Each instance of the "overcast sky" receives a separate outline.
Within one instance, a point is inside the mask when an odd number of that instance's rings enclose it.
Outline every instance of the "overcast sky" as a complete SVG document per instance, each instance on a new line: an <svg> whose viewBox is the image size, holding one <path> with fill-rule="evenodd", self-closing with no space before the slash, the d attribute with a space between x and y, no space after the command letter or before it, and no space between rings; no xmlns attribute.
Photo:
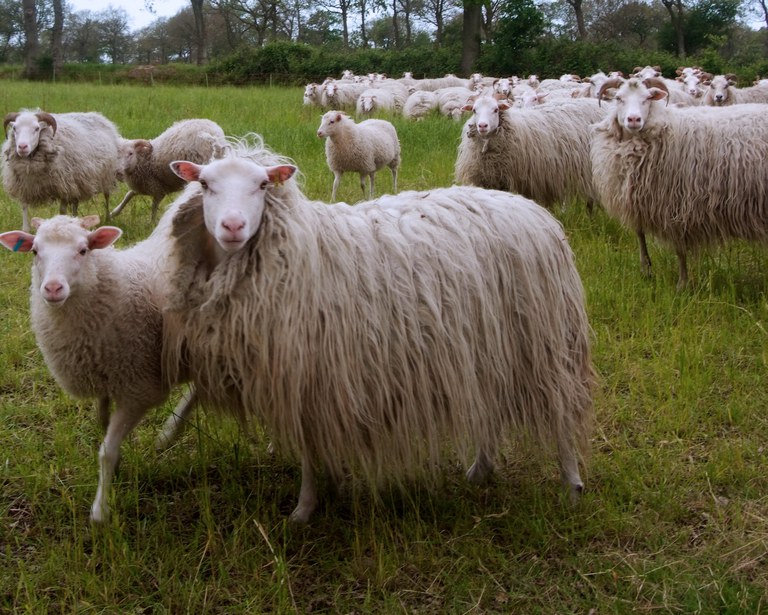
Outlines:
<svg viewBox="0 0 768 615"><path fill-rule="evenodd" d="M172 17L181 9L191 5L189 0L154 0L155 14L153 14L146 10L144 0L67 0L69 4L75 12L86 10L97 12L105 10L111 7L125 10L129 17L129 27L132 31L140 29L148 25L159 17Z"/></svg>

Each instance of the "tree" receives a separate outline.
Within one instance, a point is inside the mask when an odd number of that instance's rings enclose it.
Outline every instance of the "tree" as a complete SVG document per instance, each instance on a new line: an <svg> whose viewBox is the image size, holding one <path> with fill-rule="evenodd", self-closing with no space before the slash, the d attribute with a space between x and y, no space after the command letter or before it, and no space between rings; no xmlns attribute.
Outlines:
<svg viewBox="0 0 768 615"><path fill-rule="evenodd" d="M128 21L128 13L123 9L110 8L97 14L99 21L99 45L101 53L108 58L112 64L126 63L134 40L129 36Z"/></svg>
<svg viewBox="0 0 768 615"><path fill-rule="evenodd" d="M583 0L566 0L573 10L576 21L578 38L584 41L587 37L587 33L584 16L583 4Z"/></svg>
<svg viewBox="0 0 768 615"><path fill-rule="evenodd" d="M192 10L194 18L196 45L196 64L200 66L207 64L207 42L205 18L203 8L203 0L191 0Z"/></svg>
<svg viewBox="0 0 768 615"><path fill-rule="evenodd" d="M675 35L677 54L682 60L686 57L685 34L685 16L684 12L685 8L683 0L660 0L670 16L670 21Z"/></svg>
<svg viewBox="0 0 768 615"><path fill-rule="evenodd" d="M537 8L532 0L505 0L499 6L499 19L493 41L494 65L504 73L515 74L526 72L525 61L525 52L536 44L545 31L546 18L542 12Z"/></svg>
<svg viewBox="0 0 768 615"><path fill-rule="evenodd" d="M464 75L468 75L472 72L474 65L480 54L481 46L481 32L483 21L482 6L482 0L464 0L464 12L462 26L462 53L460 66L460 70Z"/></svg>
<svg viewBox="0 0 768 615"><path fill-rule="evenodd" d="M54 76L58 75L62 72L63 66L63 39L64 13L62 0L52 0L54 18L51 36L51 49L53 64Z"/></svg>
<svg viewBox="0 0 768 615"><path fill-rule="evenodd" d="M436 46L439 47L443 45L444 39L445 24L451 19L458 10L459 5L456 0L423 0L421 7L417 14L424 20L435 27L434 37Z"/></svg>
<svg viewBox="0 0 768 615"><path fill-rule="evenodd" d="M24 53L25 67L23 73L24 78L35 78L38 74L38 59L40 51L38 26L37 21L37 9L35 0L22 0L23 19L25 43L24 44Z"/></svg>

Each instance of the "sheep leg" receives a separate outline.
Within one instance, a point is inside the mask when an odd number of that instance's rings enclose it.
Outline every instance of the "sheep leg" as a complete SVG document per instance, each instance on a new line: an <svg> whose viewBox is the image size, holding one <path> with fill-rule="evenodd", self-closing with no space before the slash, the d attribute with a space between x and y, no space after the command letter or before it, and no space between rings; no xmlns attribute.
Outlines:
<svg viewBox="0 0 768 615"><path fill-rule="evenodd" d="M26 204L22 204L22 230L25 232L30 232L31 227L30 226L28 207Z"/></svg>
<svg viewBox="0 0 768 615"><path fill-rule="evenodd" d="M366 193L367 176L366 174L360 173L359 179L364 201L367 198L372 198L369 196L370 192Z"/></svg>
<svg viewBox="0 0 768 615"><path fill-rule="evenodd" d="M466 477L469 482L475 484L479 484L486 480L486 479L493 470L494 466L493 460L493 456L484 446L480 446L477 452L475 461L466 473Z"/></svg>
<svg viewBox="0 0 768 615"><path fill-rule="evenodd" d="M158 435L155 441L155 449L158 453L168 449L181 435L189 423L189 416L194 409L197 402L198 397L194 388L189 388L184 394L166 421L161 431Z"/></svg>
<svg viewBox="0 0 768 615"><path fill-rule="evenodd" d="M644 276L650 277L652 273L652 266L647 246L645 235L643 231L638 230L636 233L638 240L640 257L641 271Z"/></svg>
<svg viewBox="0 0 768 615"><path fill-rule="evenodd" d="M299 497L297 506L291 514L289 518L291 522L302 524L306 524L316 507L318 502L316 479L314 468L308 456L305 452L302 456L302 479Z"/></svg>
<svg viewBox="0 0 768 615"><path fill-rule="evenodd" d="M397 187L397 181L398 171L397 167L392 167L391 170L392 174L393 188L393 194L395 194L398 192Z"/></svg>
<svg viewBox="0 0 768 615"><path fill-rule="evenodd" d="M375 190L375 171L369 175L370 190L370 194L369 198L372 199L374 198Z"/></svg>
<svg viewBox="0 0 768 615"><path fill-rule="evenodd" d="M99 424L105 433L108 429L110 418L110 398L105 396L98 399L98 405L98 415L97 413Z"/></svg>
<svg viewBox="0 0 768 615"><path fill-rule="evenodd" d="M133 190L129 190L126 194L122 200L117 206L109 215L110 218L113 218L117 216L136 194Z"/></svg>
<svg viewBox="0 0 768 615"><path fill-rule="evenodd" d="M341 180L342 173L340 172L334 171L334 180L332 189L331 202L336 202L336 196L337 190Z"/></svg>
<svg viewBox="0 0 768 615"><path fill-rule="evenodd" d="M688 279L687 260L685 248L677 248L678 266L679 275L677 285L677 290L680 291L686 287L688 283Z"/></svg>
<svg viewBox="0 0 768 615"><path fill-rule="evenodd" d="M157 216L159 207L162 197L153 197L151 213L151 220L154 225L157 220Z"/></svg>
<svg viewBox="0 0 768 615"><path fill-rule="evenodd" d="M108 501L112 480L119 460L121 443L140 421L146 412L147 408L143 406L138 407L119 403L109 422L106 435L99 450L99 479L96 496L92 504L90 518L93 523L103 523L108 519L110 514Z"/></svg>
<svg viewBox="0 0 768 615"><path fill-rule="evenodd" d="M571 503L574 504L579 500L584 489L584 485L579 472L578 459L572 444L561 441L558 445L558 454L560 469L561 481L564 488L568 493Z"/></svg>

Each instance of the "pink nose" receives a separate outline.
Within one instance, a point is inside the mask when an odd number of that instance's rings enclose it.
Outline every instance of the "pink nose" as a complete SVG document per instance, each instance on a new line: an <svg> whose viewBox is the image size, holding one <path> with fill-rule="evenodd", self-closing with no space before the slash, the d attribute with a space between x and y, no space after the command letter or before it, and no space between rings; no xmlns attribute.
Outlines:
<svg viewBox="0 0 768 615"><path fill-rule="evenodd" d="M483 131L488 129L488 123L484 122L480 122L482 123L478 123L477 126L478 130L479 130Z"/></svg>
<svg viewBox="0 0 768 615"><path fill-rule="evenodd" d="M246 224L244 220L223 220L222 225L225 229L232 233L236 233L244 228Z"/></svg>
<svg viewBox="0 0 768 615"><path fill-rule="evenodd" d="M22 154L26 154L27 153L29 149L29 145L27 144L17 144L17 149L18 153Z"/></svg>

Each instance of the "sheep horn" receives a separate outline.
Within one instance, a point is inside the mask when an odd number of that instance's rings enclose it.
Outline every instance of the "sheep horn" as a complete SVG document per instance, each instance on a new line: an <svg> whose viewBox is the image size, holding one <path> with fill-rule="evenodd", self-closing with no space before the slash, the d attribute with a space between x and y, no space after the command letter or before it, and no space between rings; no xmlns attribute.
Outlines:
<svg viewBox="0 0 768 615"><path fill-rule="evenodd" d="M662 78L656 77L649 77L642 81L648 87L655 87L662 90L667 93L666 101L666 105L670 104L669 103L669 90L666 84Z"/></svg>
<svg viewBox="0 0 768 615"><path fill-rule="evenodd" d="M11 112L7 113L4 119L4 132L7 136L7 128L8 124L16 120L19 114L18 112Z"/></svg>
<svg viewBox="0 0 768 615"><path fill-rule="evenodd" d="M57 124L55 119L50 113L42 112L37 112L36 115L39 121L42 121L46 123L51 127L53 131L53 135L55 135L57 128Z"/></svg>
<svg viewBox="0 0 768 615"><path fill-rule="evenodd" d="M624 80L620 78L616 77L617 78L610 78L603 82L596 93L596 97L600 106L600 104L603 96L606 91L611 88L615 88L619 87L623 84Z"/></svg>

